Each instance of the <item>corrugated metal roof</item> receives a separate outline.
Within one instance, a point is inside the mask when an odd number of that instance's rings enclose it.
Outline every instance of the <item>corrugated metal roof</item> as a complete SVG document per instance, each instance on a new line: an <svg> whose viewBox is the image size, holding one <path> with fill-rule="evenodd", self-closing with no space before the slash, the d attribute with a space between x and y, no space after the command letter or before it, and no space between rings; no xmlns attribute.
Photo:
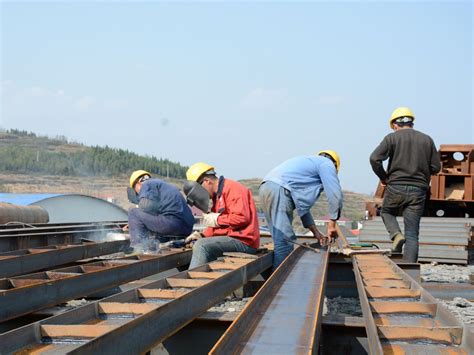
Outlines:
<svg viewBox="0 0 474 355"><path fill-rule="evenodd" d="M65 194L28 194L6 193L0 193L0 202L5 202L14 204L19 205L27 206L39 201L53 197L64 195Z"/></svg>

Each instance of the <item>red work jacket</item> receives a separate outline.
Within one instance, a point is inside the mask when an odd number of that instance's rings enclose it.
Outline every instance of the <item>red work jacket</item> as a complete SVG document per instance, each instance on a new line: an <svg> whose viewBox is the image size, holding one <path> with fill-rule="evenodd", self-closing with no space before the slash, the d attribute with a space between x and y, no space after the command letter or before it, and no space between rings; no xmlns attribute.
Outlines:
<svg viewBox="0 0 474 355"><path fill-rule="evenodd" d="M257 213L254 201L250 190L238 182L220 177L218 191L213 200L212 212L221 213L217 220L219 227L214 228L208 227L203 233L205 237L220 236L227 236L235 238L247 245L254 248L259 248L260 242L260 237L258 219Z"/></svg>

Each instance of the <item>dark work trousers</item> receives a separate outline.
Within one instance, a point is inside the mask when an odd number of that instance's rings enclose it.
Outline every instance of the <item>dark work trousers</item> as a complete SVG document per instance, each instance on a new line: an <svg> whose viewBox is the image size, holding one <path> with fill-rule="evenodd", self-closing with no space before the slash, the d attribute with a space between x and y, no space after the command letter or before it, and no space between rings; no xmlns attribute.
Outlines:
<svg viewBox="0 0 474 355"><path fill-rule="evenodd" d="M140 238L150 238L150 232L158 236L166 235L183 236L188 236L192 231L193 224L188 224L179 219L174 216L156 215L152 215L145 212L139 208L133 208L129 210L128 217L129 228L131 240L133 242L139 242Z"/></svg>
<svg viewBox="0 0 474 355"><path fill-rule="evenodd" d="M418 241L420 220L423 212L426 196L426 189L414 186L406 185L387 185L385 192L381 213L381 217L392 240L397 233L401 233L400 227L396 219L398 212L401 211L403 216L405 232L404 235L406 239L404 250L404 260L415 263L418 258L418 252L419 248Z"/></svg>

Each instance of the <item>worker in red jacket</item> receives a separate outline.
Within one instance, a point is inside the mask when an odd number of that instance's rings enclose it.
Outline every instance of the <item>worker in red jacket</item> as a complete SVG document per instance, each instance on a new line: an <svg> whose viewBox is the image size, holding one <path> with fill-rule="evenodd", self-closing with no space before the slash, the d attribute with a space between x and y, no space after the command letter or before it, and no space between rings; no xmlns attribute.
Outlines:
<svg viewBox="0 0 474 355"><path fill-rule="evenodd" d="M217 175L213 166L200 162L191 166L187 172L187 180L199 183L208 193L213 206L203 213L203 224L207 227L202 233L194 232L187 238L186 242L196 241L193 247L193 254L189 269L193 268L211 261L215 260L225 252L241 252L255 254L260 245L260 237L257 213L251 191L240 183Z"/></svg>

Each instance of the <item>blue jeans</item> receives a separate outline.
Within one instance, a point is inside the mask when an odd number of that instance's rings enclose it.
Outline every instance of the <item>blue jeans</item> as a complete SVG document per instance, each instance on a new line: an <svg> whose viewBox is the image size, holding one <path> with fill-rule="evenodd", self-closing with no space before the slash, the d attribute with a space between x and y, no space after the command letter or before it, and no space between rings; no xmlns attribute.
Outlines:
<svg viewBox="0 0 474 355"><path fill-rule="evenodd" d="M401 212L404 220L405 232L404 234L406 239L404 250L404 259L409 262L417 263L419 246L418 241L420 220L423 213L426 196L426 189L414 186L406 185L387 185L381 211L381 217L392 240L397 233L401 233L400 227L395 217Z"/></svg>
<svg viewBox="0 0 474 355"><path fill-rule="evenodd" d="M152 237L151 234L161 236L165 235L188 236L192 231L193 224L186 223L173 216L157 215L152 215L143 211L139 208L133 208L129 210L128 219L130 235L132 243L137 242L141 239L147 239Z"/></svg>
<svg viewBox="0 0 474 355"><path fill-rule="evenodd" d="M265 216L274 244L274 253L273 266L275 270L293 250L293 245L287 239L293 240L297 239L292 226L293 218L293 214L295 207L290 191L271 181L267 181L260 186L259 191L259 196Z"/></svg>
<svg viewBox="0 0 474 355"><path fill-rule="evenodd" d="M255 254L257 250L245 244L238 239L226 236L217 236L215 237L210 237L198 239L196 243L194 244L192 258L189 267L191 269L215 260L219 257L222 256L224 252L240 252L252 254Z"/></svg>

